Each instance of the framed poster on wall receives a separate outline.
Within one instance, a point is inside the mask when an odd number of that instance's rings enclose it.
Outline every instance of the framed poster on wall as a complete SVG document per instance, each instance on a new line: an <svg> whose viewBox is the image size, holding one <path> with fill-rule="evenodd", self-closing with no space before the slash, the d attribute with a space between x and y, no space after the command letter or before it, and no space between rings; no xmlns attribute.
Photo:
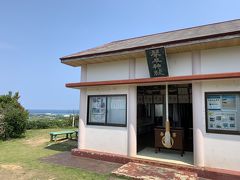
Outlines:
<svg viewBox="0 0 240 180"><path fill-rule="evenodd" d="M206 121L206 131L210 133L234 134L240 134L240 92L206 92L205 95L205 99Z"/></svg>
<svg viewBox="0 0 240 180"><path fill-rule="evenodd" d="M209 110L220 110L221 108L221 96L219 95L209 95L207 99L207 105Z"/></svg>
<svg viewBox="0 0 240 180"><path fill-rule="evenodd" d="M102 96L98 96L100 97L92 97L90 100L90 121L94 122L103 123L105 122L106 112L106 97Z"/></svg>
<svg viewBox="0 0 240 180"><path fill-rule="evenodd" d="M235 111L236 109L236 95L223 95L222 98L222 109L225 110L230 110Z"/></svg>

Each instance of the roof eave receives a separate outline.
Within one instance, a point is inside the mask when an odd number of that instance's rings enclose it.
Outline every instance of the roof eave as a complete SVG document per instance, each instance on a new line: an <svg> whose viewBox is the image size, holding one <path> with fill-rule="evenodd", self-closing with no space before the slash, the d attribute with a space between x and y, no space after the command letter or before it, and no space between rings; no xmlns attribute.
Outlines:
<svg viewBox="0 0 240 180"><path fill-rule="evenodd" d="M68 88L74 88L79 89L89 87L107 86L126 85L136 85L141 84L141 85L145 84L146 85L150 84L163 83L168 83L175 82L173 83L180 82L198 81L213 80L233 79L235 79L240 78L240 72L229 72L225 73L205 74L188 75L182 76L174 76L162 77L148 78L134 79L114 80L104 81L90 82L86 82L68 83L64 85Z"/></svg>

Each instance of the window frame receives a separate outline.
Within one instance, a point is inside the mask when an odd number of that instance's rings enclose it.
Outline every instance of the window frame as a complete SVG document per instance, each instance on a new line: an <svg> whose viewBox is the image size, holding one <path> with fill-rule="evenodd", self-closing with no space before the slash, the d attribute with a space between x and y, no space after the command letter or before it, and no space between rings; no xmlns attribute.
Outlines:
<svg viewBox="0 0 240 180"><path fill-rule="evenodd" d="M109 94L105 95L88 95L87 100L87 125L91 125L104 126L108 126L123 127L127 127L127 94ZM125 123L124 124L110 123L109 123L107 118L108 110L108 97L113 97L116 96L121 96L125 97L126 101L125 119ZM88 121L90 120L89 114L90 116L90 111L89 113L90 107L90 98L92 97L106 97L106 108L105 121L104 123L92 122Z"/></svg>
<svg viewBox="0 0 240 180"><path fill-rule="evenodd" d="M208 126L208 113L207 100L207 96L210 95L222 95L227 94L225 95L232 94L239 94L240 96L240 91L218 91L214 92L210 91L212 92L206 92L204 93L205 97L205 117L206 133L222 134L229 135L240 135L240 130L235 131L231 130L219 130L209 129ZM236 121L240 121L240 119L236 119Z"/></svg>

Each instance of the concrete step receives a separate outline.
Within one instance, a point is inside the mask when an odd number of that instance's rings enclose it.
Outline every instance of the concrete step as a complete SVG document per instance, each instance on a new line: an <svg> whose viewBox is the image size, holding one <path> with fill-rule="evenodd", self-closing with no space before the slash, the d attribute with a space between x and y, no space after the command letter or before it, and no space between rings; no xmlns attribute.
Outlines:
<svg viewBox="0 0 240 180"><path fill-rule="evenodd" d="M113 171L112 173L117 176L122 176L134 179L149 180L194 180L198 179L198 177L196 173L192 172L173 169L160 167L159 166L155 166L144 164L137 163L133 162L130 162Z"/></svg>

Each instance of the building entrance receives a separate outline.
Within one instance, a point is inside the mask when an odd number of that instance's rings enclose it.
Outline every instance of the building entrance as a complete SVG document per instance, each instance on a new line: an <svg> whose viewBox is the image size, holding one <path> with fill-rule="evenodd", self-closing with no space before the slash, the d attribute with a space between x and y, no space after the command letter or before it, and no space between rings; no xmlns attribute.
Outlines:
<svg viewBox="0 0 240 180"><path fill-rule="evenodd" d="M192 165L193 139L193 129L192 106L192 84L179 84L177 85L168 85L168 116L170 124L170 145L166 146L165 142L166 126L166 85L150 86L139 86L137 89L137 147L138 155L148 156L152 156L155 158L161 158L165 157L181 159L187 158L187 162Z"/></svg>

